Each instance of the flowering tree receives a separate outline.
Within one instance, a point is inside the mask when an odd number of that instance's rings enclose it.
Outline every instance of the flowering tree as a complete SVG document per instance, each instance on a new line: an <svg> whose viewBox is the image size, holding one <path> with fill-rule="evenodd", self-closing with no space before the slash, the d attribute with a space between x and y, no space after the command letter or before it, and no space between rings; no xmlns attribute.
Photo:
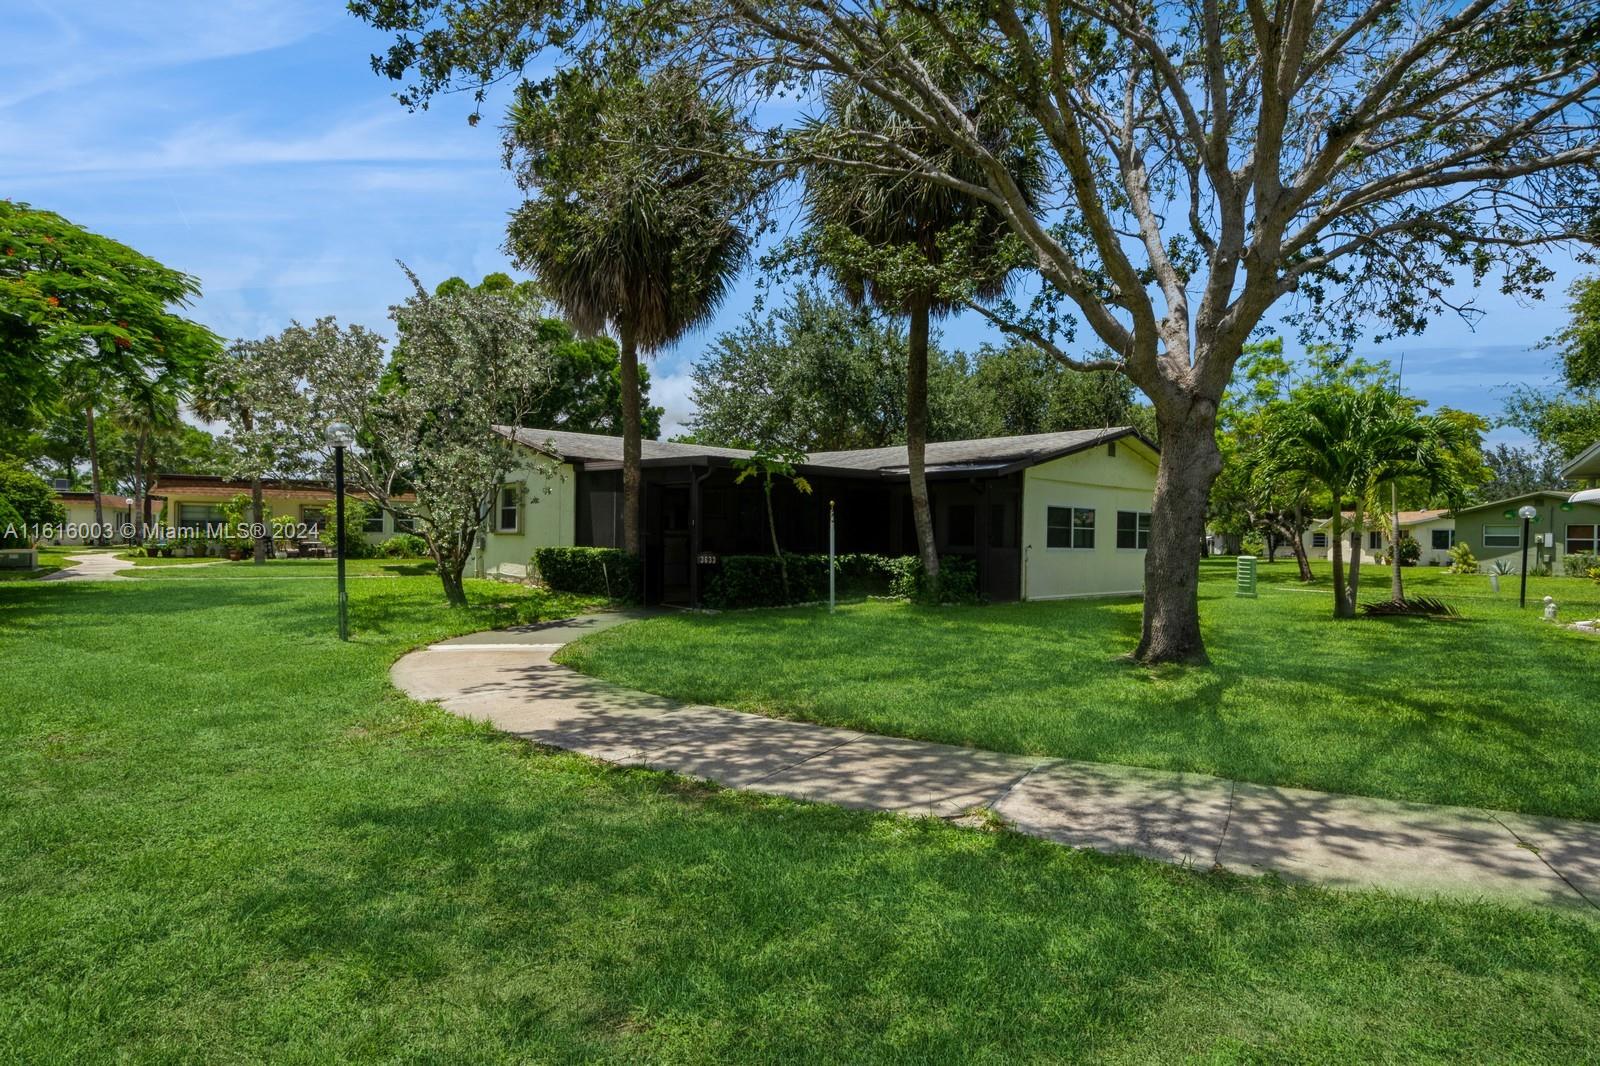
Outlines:
<svg viewBox="0 0 1600 1066"><path fill-rule="evenodd" d="M342 421L355 429L356 445L347 452L346 470L351 482L387 512L412 518L433 559L449 603L466 605L462 576L497 491L516 462L512 443L493 430L506 417L518 420L537 404L549 386L551 352L566 337L559 324L540 317L537 305L497 292L467 289L430 296L408 271L416 294L391 310L391 317L405 336L405 362L397 374L387 375L383 338L359 326L342 327L327 317L308 327L294 324L273 342L274 357L283 361L273 377L284 384L268 401L269 418L297 430L312 452L328 463L333 450L323 437L329 424ZM414 491L416 505L396 503L397 496ZM541 467L547 478L555 477L553 466Z"/></svg>
<svg viewBox="0 0 1600 1066"><path fill-rule="evenodd" d="M250 480L250 521L255 528L253 562L264 565L271 537L263 495L262 478L291 476L302 471L308 463L308 440L298 426L286 422L273 411L272 398L290 393L295 385L291 362L282 350L283 338L270 337L255 341L239 341L229 346L220 357L206 365L199 377L192 401L197 414L203 418L227 422L232 450L229 475Z"/></svg>

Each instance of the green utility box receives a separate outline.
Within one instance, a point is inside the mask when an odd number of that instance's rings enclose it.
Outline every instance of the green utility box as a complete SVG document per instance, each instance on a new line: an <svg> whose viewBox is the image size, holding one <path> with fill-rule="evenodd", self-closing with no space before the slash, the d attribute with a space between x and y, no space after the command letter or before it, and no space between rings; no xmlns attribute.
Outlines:
<svg viewBox="0 0 1600 1066"><path fill-rule="evenodd" d="M1236 568L1236 597L1257 598L1257 557L1246 555L1237 557Z"/></svg>

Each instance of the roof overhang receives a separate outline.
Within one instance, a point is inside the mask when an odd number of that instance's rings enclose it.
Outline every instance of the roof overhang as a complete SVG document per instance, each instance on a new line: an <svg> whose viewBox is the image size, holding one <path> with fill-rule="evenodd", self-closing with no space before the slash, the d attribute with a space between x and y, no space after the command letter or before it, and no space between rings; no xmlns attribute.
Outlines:
<svg viewBox="0 0 1600 1066"><path fill-rule="evenodd" d="M1600 440L1599 439L1562 468L1562 477L1574 480L1600 480Z"/></svg>

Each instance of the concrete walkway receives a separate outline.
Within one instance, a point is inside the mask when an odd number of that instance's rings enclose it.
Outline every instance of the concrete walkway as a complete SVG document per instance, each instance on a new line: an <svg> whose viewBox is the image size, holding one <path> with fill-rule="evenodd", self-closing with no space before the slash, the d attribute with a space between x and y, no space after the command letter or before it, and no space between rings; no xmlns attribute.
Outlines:
<svg viewBox="0 0 1600 1066"><path fill-rule="evenodd" d="M553 652L572 639L640 617L620 612L456 638L403 657L392 668L392 680L406 693L528 740L617 763L667 770L733 787L860 808L953 819L983 808L1018 831L1076 847L1136 854L1198 869L1223 868L1248 875L1266 873L1323 885L1549 905L1600 917L1600 824L1530 817L1506 812L1431 806L1234 782L1214 777L1001 753L872 735L705 706L690 706L590 678L549 661Z"/></svg>
<svg viewBox="0 0 1600 1066"><path fill-rule="evenodd" d="M41 577L39 581L120 581L129 579L119 575L116 571L130 569L133 564L127 560L117 559L115 551L88 551L68 556L71 565L58 571Z"/></svg>

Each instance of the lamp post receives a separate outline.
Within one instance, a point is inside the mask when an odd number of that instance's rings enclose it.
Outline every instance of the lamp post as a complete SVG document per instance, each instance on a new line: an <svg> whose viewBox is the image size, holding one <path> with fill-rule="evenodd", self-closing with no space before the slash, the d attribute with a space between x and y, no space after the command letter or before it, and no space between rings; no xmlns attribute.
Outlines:
<svg viewBox="0 0 1600 1066"><path fill-rule="evenodd" d="M1521 568L1519 602L1519 607L1525 607L1526 597L1530 527L1531 522L1537 515L1537 509L1531 505L1525 505L1516 512L1523 519L1521 543Z"/></svg>
<svg viewBox="0 0 1600 1066"><path fill-rule="evenodd" d="M325 440L334 449L335 495L335 530L337 573L338 631L341 641L349 641L345 560L344 456L346 448L353 445L353 431L348 425L341 422L335 422L328 425L325 431Z"/></svg>

